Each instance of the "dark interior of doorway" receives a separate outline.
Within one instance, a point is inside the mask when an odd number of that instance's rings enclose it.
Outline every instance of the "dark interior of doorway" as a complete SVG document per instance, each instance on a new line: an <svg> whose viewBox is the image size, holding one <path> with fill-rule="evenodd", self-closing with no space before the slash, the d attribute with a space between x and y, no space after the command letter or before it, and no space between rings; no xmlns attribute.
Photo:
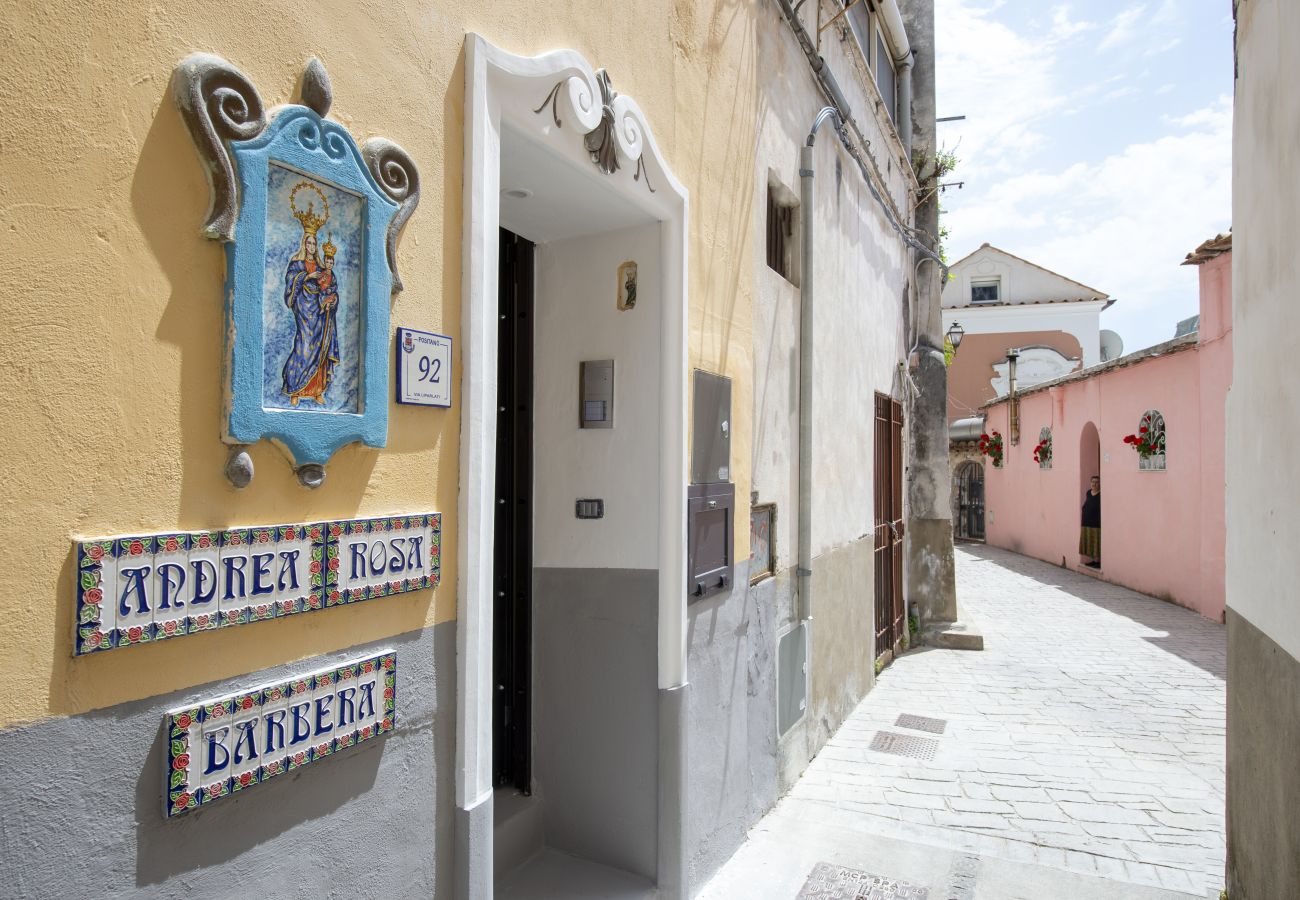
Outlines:
<svg viewBox="0 0 1300 900"><path fill-rule="evenodd" d="M513 788L531 794L532 488L533 483L534 285L534 243L501 228L499 264L498 411L495 478L496 494L494 558L494 785Z"/></svg>

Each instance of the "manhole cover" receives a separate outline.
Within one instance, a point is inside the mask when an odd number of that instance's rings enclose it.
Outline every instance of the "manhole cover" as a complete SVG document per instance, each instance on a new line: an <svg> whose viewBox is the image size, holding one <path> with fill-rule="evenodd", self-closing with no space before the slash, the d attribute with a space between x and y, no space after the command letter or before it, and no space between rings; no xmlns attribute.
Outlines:
<svg viewBox="0 0 1300 900"><path fill-rule="evenodd" d="M818 862L798 895L797 900L928 900L929 894L928 889L914 884L824 862Z"/></svg>
<svg viewBox="0 0 1300 900"><path fill-rule="evenodd" d="M927 760L932 759L939 743L934 739L878 730L874 736L869 748L874 751Z"/></svg>
<svg viewBox="0 0 1300 900"><path fill-rule="evenodd" d="M900 714L895 724L900 727L940 734L944 732L947 722L946 720L910 714Z"/></svg>

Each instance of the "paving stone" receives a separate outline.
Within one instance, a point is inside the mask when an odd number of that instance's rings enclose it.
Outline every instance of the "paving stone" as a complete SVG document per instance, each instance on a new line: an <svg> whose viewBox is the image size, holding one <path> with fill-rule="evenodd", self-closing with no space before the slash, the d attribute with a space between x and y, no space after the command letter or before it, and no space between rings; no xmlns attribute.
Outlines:
<svg viewBox="0 0 1300 900"><path fill-rule="evenodd" d="M974 800L962 797L948 799L948 807L955 811L963 812L990 813L1004 815L1009 815L1015 812L1011 804L994 800Z"/></svg>
<svg viewBox="0 0 1300 900"><path fill-rule="evenodd" d="M1058 803L1036 802L1017 802L1013 804L1016 815L1026 819L1046 821L1066 821L1070 818Z"/></svg>
<svg viewBox="0 0 1300 900"><path fill-rule="evenodd" d="M1150 838L1147 831L1137 825L1086 822L1081 826L1088 834L1096 837L1117 839L1127 841L1148 842Z"/></svg>
<svg viewBox="0 0 1300 900"><path fill-rule="evenodd" d="M1000 816L990 814L978 813L950 812L936 812L934 818L937 825L959 828L1005 829L1007 825L1006 819Z"/></svg>

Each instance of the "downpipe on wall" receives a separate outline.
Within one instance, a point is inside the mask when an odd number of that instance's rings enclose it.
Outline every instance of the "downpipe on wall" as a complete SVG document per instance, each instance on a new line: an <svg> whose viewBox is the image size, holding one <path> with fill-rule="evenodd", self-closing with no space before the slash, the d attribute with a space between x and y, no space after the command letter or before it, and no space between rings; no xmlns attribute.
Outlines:
<svg viewBox="0 0 1300 900"><path fill-rule="evenodd" d="M813 337L815 284L814 257L815 238L814 225L814 184L813 151L817 132L827 120L834 118L837 131L843 128L843 116L834 106L825 106L816 115L805 143L800 149L801 257L799 360L799 401L798 524L798 542L797 579L801 622L808 623L812 618L812 546L811 535L812 505L813 361L814 341Z"/></svg>

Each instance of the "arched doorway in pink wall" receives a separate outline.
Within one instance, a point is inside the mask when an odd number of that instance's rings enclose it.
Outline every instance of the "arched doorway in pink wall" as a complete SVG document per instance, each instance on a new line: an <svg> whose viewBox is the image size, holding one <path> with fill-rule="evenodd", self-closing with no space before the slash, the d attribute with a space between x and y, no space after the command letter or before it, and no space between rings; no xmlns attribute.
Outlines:
<svg viewBox="0 0 1300 900"><path fill-rule="evenodd" d="M1100 476L1100 441L1098 429L1093 422L1089 421L1084 424L1080 434L1079 471L1079 490L1077 494L1081 507L1090 488L1091 478ZM1085 554L1082 540L1081 539L1080 554L1080 562L1089 563L1095 568L1099 567L1099 552L1096 558L1091 554Z"/></svg>

